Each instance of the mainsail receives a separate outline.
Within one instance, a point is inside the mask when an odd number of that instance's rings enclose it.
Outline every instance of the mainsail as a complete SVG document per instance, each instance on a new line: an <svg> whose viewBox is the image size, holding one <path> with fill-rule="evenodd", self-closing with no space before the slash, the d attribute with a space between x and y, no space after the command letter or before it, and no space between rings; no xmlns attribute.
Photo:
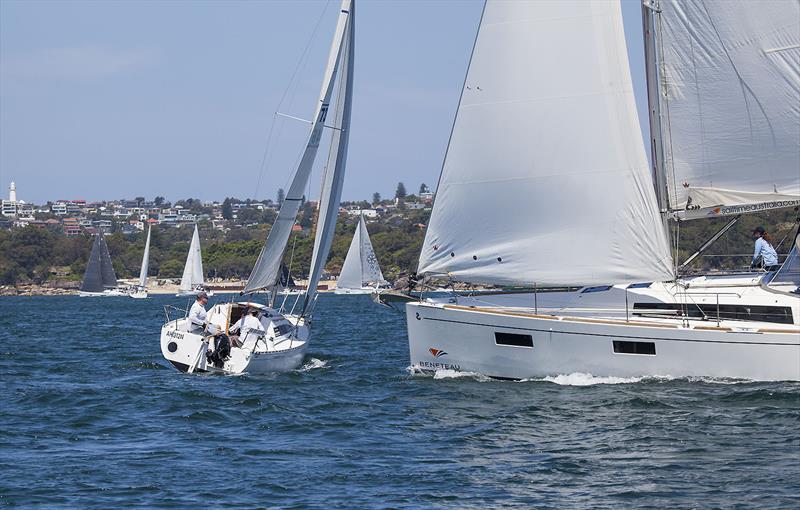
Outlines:
<svg viewBox="0 0 800 510"><path fill-rule="evenodd" d="M344 180L350 127L353 76L354 36L354 5L348 1L342 3L341 15L346 17L346 26L339 61L341 72L329 154L323 180L315 240L308 284L306 306L309 302L308 297L313 296L325 265L333 239L338 215L342 188Z"/></svg>
<svg viewBox="0 0 800 510"><path fill-rule="evenodd" d="M652 10L655 66L649 69L649 80L659 85L658 96L663 150L661 186L665 187L667 209L686 219L745 213L800 204L800 2L781 0L739 1L729 0L653 0L644 8Z"/></svg>
<svg viewBox="0 0 800 510"><path fill-rule="evenodd" d="M275 285L280 275L280 267L292 228L296 219L311 173L323 132L336 76L340 62L341 51L345 38L345 34L351 8L351 0L343 0L324 76L319 99L313 118L305 149L291 184L264 246L249 277L243 293L252 293ZM345 134L344 141L346 147L347 136Z"/></svg>
<svg viewBox="0 0 800 510"><path fill-rule="evenodd" d="M102 292L107 288L113 288L117 286L116 276L112 266L107 246L102 231L98 231L95 237L80 290L84 292Z"/></svg>
<svg viewBox="0 0 800 510"><path fill-rule="evenodd" d="M619 3L604 1L488 1L484 10L440 178L437 194L419 261L419 273L448 275L455 280L491 284L587 285L632 281L670 280L674 276L666 233L660 216L638 124Z"/></svg>
<svg viewBox="0 0 800 510"><path fill-rule="evenodd" d="M180 285L180 291L190 291L195 287L204 285L204 274L202 264L202 260L201 249L197 225L195 226Z"/></svg>
<svg viewBox="0 0 800 510"><path fill-rule="evenodd" d="M345 259L337 284L337 288L344 289L360 289L369 284L380 283L384 281L375 252L372 246L363 216L361 216Z"/></svg>
<svg viewBox="0 0 800 510"><path fill-rule="evenodd" d="M148 230L148 232L140 271L139 280L139 287L146 290L148 272L149 268L149 256L150 246L151 232L152 226Z"/></svg>

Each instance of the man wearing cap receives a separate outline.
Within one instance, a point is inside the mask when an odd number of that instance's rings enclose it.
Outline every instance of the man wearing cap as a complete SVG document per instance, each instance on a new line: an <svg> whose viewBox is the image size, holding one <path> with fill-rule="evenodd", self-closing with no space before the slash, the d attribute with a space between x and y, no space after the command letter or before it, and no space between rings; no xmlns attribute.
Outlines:
<svg viewBox="0 0 800 510"><path fill-rule="evenodd" d="M205 306L208 302L208 297L206 292L202 291L198 293L195 303L193 303L188 316L189 322L189 332L197 334L201 334L205 330L207 314Z"/></svg>
<svg viewBox="0 0 800 510"><path fill-rule="evenodd" d="M751 264L751 268L762 267L767 271L775 271L779 269L778 259L777 254L771 243L771 238L762 225L753 230L753 237L755 240L755 249L753 259Z"/></svg>
<svg viewBox="0 0 800 510"><path fill-rule="evenodd" d="M229 333L233 333L238 332L240 336L231 338L235 346L242 346L247 338L248 334L252 331L257 335L261 334L265 331L263 326L257 317L258 309L254 307L250 307L244 311L240 319L229 328Z"/></svg>

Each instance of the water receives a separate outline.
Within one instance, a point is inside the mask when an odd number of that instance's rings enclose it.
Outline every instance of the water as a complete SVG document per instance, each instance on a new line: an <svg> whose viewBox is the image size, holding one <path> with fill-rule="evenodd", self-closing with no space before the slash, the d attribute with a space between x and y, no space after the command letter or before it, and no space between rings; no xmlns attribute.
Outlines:
<svg viewBox="0 0 800 510"><path fill-rule="evenodd" d="M367 296L322 295L319 302L314 339L304 367L292 373L259 377L198 376L178 373L161 358L158 339L165 303L186 304L172 296L147 299L54 297L0 299L0 474L0 506L102 508L195 506L261 508L795 508L800 507L800 384L693 380L595 378L577 373L535 381L509 382L443 372L434 377L410 375L403 316L372 304Z"/></svg>

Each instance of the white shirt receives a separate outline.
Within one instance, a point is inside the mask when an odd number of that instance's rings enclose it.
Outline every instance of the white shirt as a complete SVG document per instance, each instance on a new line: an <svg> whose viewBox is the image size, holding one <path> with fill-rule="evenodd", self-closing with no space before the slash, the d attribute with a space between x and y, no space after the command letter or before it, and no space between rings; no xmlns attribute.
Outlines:
<svg viewBox="0 0 800 510"><path fill-rule="evenodd" d="M251 315L247 314L238 320L234 325L229 328L229 332L234 333L232 332L239 331L240 333L240 337L245 337L250 330L255 330L259 332L264 332L265 330L263 326L259 320Z"/></svg>
<svg viewBox="0 0 800 510"><path fill-rule="evenodd" d="M195 332L202 331L206 322L207 314L206 310L199 301L195 301L190 310L188 318L189 320L189 332Z"/></svg>

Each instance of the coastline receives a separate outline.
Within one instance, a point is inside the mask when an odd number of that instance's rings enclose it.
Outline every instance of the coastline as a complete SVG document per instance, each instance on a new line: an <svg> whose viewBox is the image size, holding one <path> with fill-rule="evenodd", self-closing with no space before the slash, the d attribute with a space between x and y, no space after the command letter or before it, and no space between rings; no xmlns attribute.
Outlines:
<svg viewBox="0 0 800 510"><path fill-rule="evenodd" d="M79 295L80 282L74 281L56 281L43 284L23 284L15 286L7 285L0 286L0 297L5 296L54 296ZM244 281L238 280L216 282L206 287L216 294L231 294L240 292L244 285ZM162 283L157 280L148 284L147 291L149 295L176 295L179 290L179 283ZM319 292L329 292L334 290L336 286L335 280L321 281L319 287ZM137 280L118 280L121 286L137 284Z"/></svg>

